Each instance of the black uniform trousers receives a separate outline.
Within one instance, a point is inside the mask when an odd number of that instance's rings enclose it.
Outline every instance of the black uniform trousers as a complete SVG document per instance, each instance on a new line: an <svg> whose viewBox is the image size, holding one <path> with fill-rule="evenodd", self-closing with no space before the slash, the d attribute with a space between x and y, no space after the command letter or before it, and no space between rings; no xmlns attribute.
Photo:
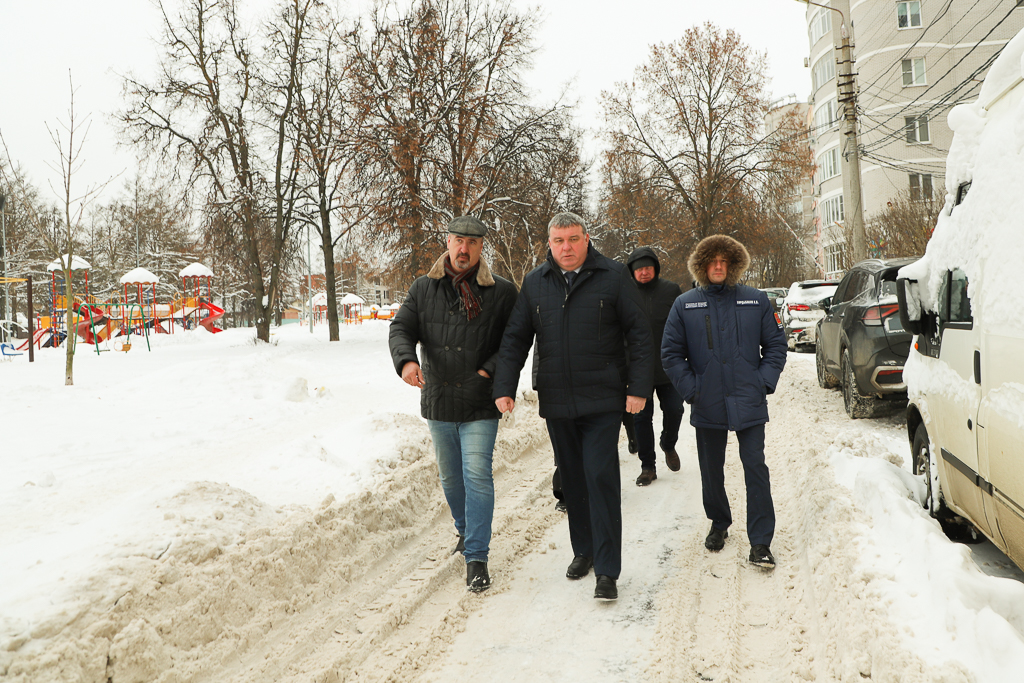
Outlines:
<svg viewBox="0 0 1024 683"><path fill-rule="evenodd" d="M771 545L775 528L775 514L770 487L769 472L764 456L765 426L760 424L736 432L739 448L740 459L744 469L747 506L747 535L751 545ZM724 481L724 465L728 431L696 427L696 443L702 482L702 493L705 512L715 528L726 529L732 524L732 517Z"/></svg>
<svg viewBox="0 0 1024 683"><path fill-rule="evenodd" d="M595 574L618 578L621 570L622 519L620 494L621 488L618 454L618 440L622 414L616 411L588 415L567 419L546 419L547 428L557 458L562 490L567 509L570 537L574 555L592 558Z"/></svg>

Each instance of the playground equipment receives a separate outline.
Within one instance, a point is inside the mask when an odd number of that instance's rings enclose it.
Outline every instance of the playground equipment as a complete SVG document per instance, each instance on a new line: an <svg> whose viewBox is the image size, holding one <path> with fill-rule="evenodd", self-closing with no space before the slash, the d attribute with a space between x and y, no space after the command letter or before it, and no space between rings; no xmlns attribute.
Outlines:
<svg viewBox="0 0 1024 683"><path fill-rule="evenodd" d="M58 346L67 339L69 330L75 330L70 339L72 344L79 338L95 346L97 353L103 352L99 344L120 337L125 337L114 344L117 351L131 349L130 334L145 336L149 348L149 331L172 335L177 324L184 329L193 329L200 326L213 333L222 331L213 324L224 315L224 310L212 303L212 271L196 262L181 270L183 293L181 298L164 303L158 301L156 288L160 278L144 268L135 268L120 278L122 293L118 300L99 302L89 293L88 262L76 256L73 260L72 274L79 270L84 273L84 296L74 296L70 311L63 293L63 269L60 258L47 266L51 273L50 316L40 316L37 330L21 348L30 345L39 348Z"/></svg>
<svg viewBox="0 0 1024 683"><path fill-rule="evenodd" d="M342 306L343 322L347 324L357 324L362 322L362 308L365 302L361 297L352 293L347 293L339 300Z"/></svg>

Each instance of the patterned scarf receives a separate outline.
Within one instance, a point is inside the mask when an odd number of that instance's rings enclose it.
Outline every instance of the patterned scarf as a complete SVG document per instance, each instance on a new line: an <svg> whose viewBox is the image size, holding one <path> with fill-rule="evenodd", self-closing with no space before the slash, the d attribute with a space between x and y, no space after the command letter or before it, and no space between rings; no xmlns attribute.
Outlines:
<svg viewBox="0 0 1024 683"><path fill-rule="evenodd" d="M468 319L471 320L481 313L481 305L479 300L473 292L470 286L471 278L475 276L478 271L480 263L464 271L458 271L451 265L450 256L446 256L444 264L445 273L452 281L452 285L461 296L462 308L466 310Z"/></svg>

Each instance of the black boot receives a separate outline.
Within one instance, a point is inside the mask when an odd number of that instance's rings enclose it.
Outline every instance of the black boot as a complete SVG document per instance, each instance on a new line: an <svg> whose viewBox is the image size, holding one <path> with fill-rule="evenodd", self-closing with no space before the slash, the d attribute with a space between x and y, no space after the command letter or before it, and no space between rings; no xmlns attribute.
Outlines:
<svg viewBox="0 0 1024 683"><path fill-rule="evenodd" d="M472 592L482 592L486 590L490 587L491 583L487 568L487 563L482 561L471 561L467 563L467 577L466 581L468 590Z"/></svg>

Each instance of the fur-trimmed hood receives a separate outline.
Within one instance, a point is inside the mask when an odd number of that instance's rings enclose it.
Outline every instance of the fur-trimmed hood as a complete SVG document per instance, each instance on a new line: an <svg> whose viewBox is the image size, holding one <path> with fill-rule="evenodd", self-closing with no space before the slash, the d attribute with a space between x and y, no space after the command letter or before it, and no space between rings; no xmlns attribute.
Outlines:
<svg viewBox="0 0 1024 683"><path fill-rule="evenodd" d="M726 235L713 235L701 240L690 255L687 265L690 273L696 283L701 287L707 287L711 284L707 275L707 268L717 255L722 255L728 262L728 270L725 285L731 287L736 285L742 278L750 264L750 256L745 247L737 240Z"/></svg>
<svg viewBox="0 0 1024 683"><path fill-rule="evenodd" d="M479 268L477 272L476 279L478 285L484 287L494 286L495 282L494 278L485 259L481 256L479 263ZM445 277L445 270L444 266L445 258L449 255L446 253L441 255L428 272L427 277L433 279L441 279Z"/></svg>

